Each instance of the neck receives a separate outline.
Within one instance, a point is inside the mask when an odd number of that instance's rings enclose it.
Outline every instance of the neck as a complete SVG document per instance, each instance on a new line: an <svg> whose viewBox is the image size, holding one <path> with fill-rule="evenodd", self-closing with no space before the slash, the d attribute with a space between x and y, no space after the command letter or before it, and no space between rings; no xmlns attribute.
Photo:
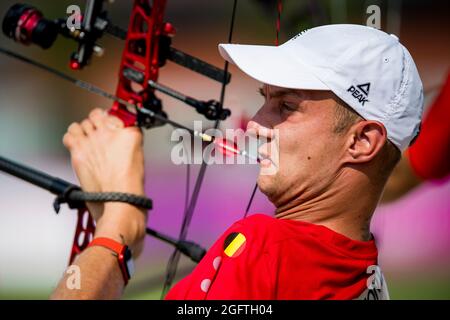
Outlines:
<svg viewBox="0 0 450 320"><path fill-rule="evenodd" d="M307 222L325 226L334 231L355 240L366 241L371 240L370 227L370 221L373 213L377 205L383 188L370 181L369 176L362 172L354 170L350 168L347 168L334 180L332 185L313 196L305 197L304 194L289 202L289 204L278 206L276 210L275 217L279 219L288 219Z"/></svg>

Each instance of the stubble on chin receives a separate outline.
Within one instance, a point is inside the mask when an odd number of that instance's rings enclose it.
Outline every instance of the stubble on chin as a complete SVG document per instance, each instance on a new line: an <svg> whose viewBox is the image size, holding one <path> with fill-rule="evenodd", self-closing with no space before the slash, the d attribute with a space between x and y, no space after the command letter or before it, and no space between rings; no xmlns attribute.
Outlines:
<svg viewBox="0 0 450 320"><path fill-rule="evenodd" d="M257 181L258 187L261 192L273 203L277 197L279 186L279 179L277 175L259 175Z"/></svg>

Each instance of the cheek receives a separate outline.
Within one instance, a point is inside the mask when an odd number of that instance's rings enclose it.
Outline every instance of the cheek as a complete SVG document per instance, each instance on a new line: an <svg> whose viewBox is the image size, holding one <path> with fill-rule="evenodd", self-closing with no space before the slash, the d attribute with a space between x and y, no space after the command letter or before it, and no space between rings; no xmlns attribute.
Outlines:
<svg viewBox="0 0 450 320"><path fill-rule="evenodd" d="M288 175L292 175L296 176L300 175L315 174L328 164L333 152L333 146L335 142L331 131L327 128L322 128L317 124L305 125L294 128L287 129L280 133L280 169Z"/></svg>
<svg viewBox="0 0 450 320"><path fill-rule="evenodd" d="M298 125L297 127L291 127L280 131L280 153L284 155L288 159L298 159L305 158L312 153L314 153L315 146L315 142L318 137L318 133L308 127L310 126L302 125L303 126Z"/></svg>

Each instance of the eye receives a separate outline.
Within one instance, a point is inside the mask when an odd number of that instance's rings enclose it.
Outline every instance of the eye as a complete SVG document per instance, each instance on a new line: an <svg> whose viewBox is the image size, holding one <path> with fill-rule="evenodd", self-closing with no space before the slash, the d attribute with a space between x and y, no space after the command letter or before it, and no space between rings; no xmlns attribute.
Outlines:
<svg viewBox="0 0 450 320"><path fill-rule="evenodd" d="M289 112L293 112L297 110L297 106L291 103L283 102L282 101L280 106L283 111Z"/></svg>
<svg viewBox="0 0 450 320"><path fill-rule="evenodd" d="M266 95L264 90L263 87L259 87L261 88L258 88L258 92L262 97L266 98Z"/></svg>

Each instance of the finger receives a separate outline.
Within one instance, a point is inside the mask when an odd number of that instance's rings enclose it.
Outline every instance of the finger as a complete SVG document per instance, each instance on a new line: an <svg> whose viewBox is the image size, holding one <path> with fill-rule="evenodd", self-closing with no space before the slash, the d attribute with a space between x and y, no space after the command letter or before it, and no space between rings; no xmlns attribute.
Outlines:
<svg viewBox="0 0 450 320"><path fill-rule="evenodd" d="M133 126L135 127L128 127L124 129L130 132L132 132L133 138L138 144L142 146L144 141L144 137L142 128Z"/></svg>
<svg viewBox="0 0 450 320"><path fill-rule="evenodd" d="M139 135L143 135L143 131L141 127L133 126L128 127L124 128L125 130L133 133L134 134ZM123 127L123 124L122 125Z"/></svg>
<svg viewBox="0 0 450 320"><path fill-rule="evenodd" d="M109 115L108 115L105 120L107 126L113 129L124 128L124 124L122 120L115 116Z"/></svg>
<svg viewBox="0 0 450 320"><path fill-rule="evenodd" d="M63 137L62 141L64 146L68 149L70 150L73 147L74 143L73 135L69 133L66 133Z"/></svg>
<svg viewBox="0 0 450 320"><path fill-rule="evenodd" d="M107 112L105 110L97 108L96 108L92 110L89 115L89 119L97 129L103 126L104 125L104 121L107 116Z"/></svg>
<svg viewBox="0 0 450 320"><path fill-rule="evenodd" d="M106 112L104 109L99 108L95 108L90 112L89 117L93 116L92 117L98 116L102 117L105 116Z"/></svg>
<svg viewBox="0 0 450 320"><path fill-rule="evenodd" d="M94 125L92 121L88 119L86 119L81 122L81 127L85 135L88 136L94 132L95 130L95 129Z"/></svg>
<svg viewBox="0 0 450 320"><path fill-rule="evenodd" d="M81 138L85 136L82 128L80 124L75 122L68 127L68 128L67 132L71 134L75 139L77 138Z"/></svg>

